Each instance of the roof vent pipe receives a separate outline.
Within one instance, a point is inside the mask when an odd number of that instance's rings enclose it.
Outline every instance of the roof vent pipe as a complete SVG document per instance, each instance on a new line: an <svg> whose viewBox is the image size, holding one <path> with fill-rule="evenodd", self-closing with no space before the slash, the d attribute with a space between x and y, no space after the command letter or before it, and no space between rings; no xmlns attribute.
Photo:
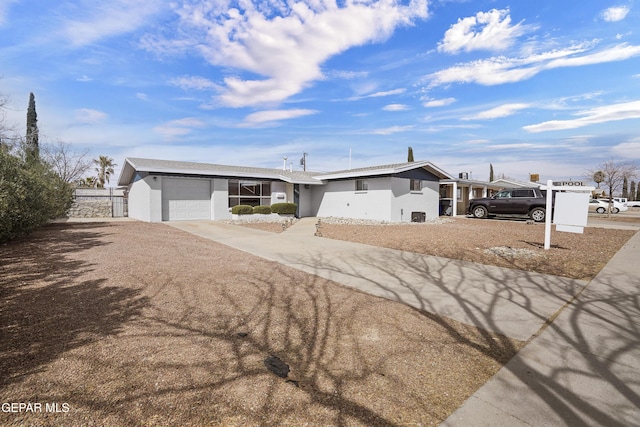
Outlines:
<svg viewBox="0 0 640 427"><path fill-rule="evenodd" d="M283 171L286 171L286 164L287 158L285 155L283 158Z"/></svg>

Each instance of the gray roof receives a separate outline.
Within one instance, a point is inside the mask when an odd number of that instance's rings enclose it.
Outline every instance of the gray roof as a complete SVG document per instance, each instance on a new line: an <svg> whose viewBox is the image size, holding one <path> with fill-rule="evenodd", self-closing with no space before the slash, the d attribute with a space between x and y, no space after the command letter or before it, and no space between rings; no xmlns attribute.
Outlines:
<svg viewBox="0 0 640 427"><path fill-rule="evenodd" d="M274 168L264 168L211 164L205 163L137 158L126 158L117 185L130 185L136 171L142 172L209 176L232 177L255 179L266 179L279 180L291 183L303 184L320 185L326 180L393 174L419 168L424 168L435 175L442 179L451 178L451 176L427 161L410 162L360 168L333 172L292 171Z"/></svg>
<svg viewBox="0 0 640 427"><path fill-rule="evenodd" d="M361 177L378 175L393 174L420 168L424 168L441 179L451 178L451 175L440 169L428 161L416 161L414 162L408 162L374 166L324 173L315 175L317 178L326 179L334 179L356 177Z"/></svg>
<svg viewBox="0 0 640 427"><path fill-rule="evenodd" d="M162 173L209 176L257 178L279 180L287 182L303 184L312 184L316 185L324 183L313 177L317 173L298 171L294 171L272 168L264 168L211 164L205 163L137 158L126 158L118 182L119 185L128 185L131 181L135 171L155 173Z"/></svg>

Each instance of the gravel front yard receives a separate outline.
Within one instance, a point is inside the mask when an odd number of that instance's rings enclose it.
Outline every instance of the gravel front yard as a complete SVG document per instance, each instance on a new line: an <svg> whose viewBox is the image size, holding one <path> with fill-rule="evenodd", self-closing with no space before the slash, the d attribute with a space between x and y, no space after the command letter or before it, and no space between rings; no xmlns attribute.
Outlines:
<svg viewBox="0 0 640 427"><path fill-rule="evenodd" d="M500 219L482 220L467 218L443 219L435 223L392 225L365 225L343 224L338 220L323 220L321 228L322 237L343 240L474 262L579 279L590 280L602 269L613 255L634 235L635 231L586 227L583 234L559 232L552 229L550 250L544 251L544 224Z"/></svg>
<svg viewBox="0 0 640 427"><path fill-rule="evenodd" d="M160 224L122 222L57 224L43 228L27 238L0 247L0 404L0 425L182 425L260 426L267 425L438 425L521 348L524 344L399 304L352 290L320 278L267 261ZM468 235L483 222L475 222L452 245L441 242L436 246L454 251L480 245ZM286 380L268 371L263 362L269 355L277 356L292 368ZM337 238L362 236L361 229L327 225L322 232ZM412 226L396 245L420 247L418 236L411 237ZM496 238L484 239L488 247L506 244ZM523 246L537 251L533 238L529 236ZM428 229L433 239L443 239L445 234ZM558 238L559 251L571 251ZM396 233L385 228L386 242ZM18 413L19 403L32 403Z"/></svg>

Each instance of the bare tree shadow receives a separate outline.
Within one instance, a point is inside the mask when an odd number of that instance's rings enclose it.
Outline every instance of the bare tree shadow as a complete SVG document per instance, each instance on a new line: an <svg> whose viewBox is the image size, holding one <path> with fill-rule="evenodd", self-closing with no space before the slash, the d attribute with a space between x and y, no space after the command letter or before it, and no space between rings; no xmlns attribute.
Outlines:
<svg viewBox="0 0 640 427"><path fill-rule="evenodd" d="M616 287L614 281L607 281L607 293L585 292L586 282L524 272L511 275L508 270L478 264L474 265L472 273L458 261L388 250L383 257L377 257L370 252L350 256L353 262L341 262L317 252L310 251L303 256L288 258L288 263L344 283L359 282L367 292L407 304L446 328L454 339L504 363L504 355L512 356L518 353L509 337L514 337L514 330L509 329L512 322L524 319L533 326L526 330L530 340L544 333L545 337L555 334L555 341L545 344L555 352L569 352L574 361L570 367L560 363L548 371L524 358L516 357L504 367L515 376L523 389L532 390L542 403L538 410L552 410L558 420L569 425L591 424L617 426L626 425L640 414L640 382L635 375L625 371L624 366L634 366L624 361L638 359L640 347L640 298ZM595 405L584 391L571 386L571 381L592 381L612 393L618 394L625 403L614 411L603 404ZM459 321L502 334L502 340L485 333L481 342L467 340L457 324L449 320L452 316ZM594 336L592 327L588 328L584 325L596 321L608 325L605 330L616 330L615 336ZM512 400L517 407L519 398L505 388L504 393L499 399ZM565 307L570 318L570 322L553 322ZM623 276L616 279L631 283L637 278ZM516 316L505 321L505 314L515 316ZM341 275L350 279L340 281Z"/></svg>
<svg viewBox="0 0 640 427"><path fill-rule="evenodd" d="M638 353L640 301L620 291L598 293L585 290L585 282L521 272L515 277L505 269L479 265L470 271L462 262L388 250L383 255L361 252L347 258L311 250L290 256L283 262L313 275L253 257L173 229L155 233L161 225L137 224L136 238L142 249L160 244L172 247L152 265L139 265L128 282L116 283L106 278L82 280L82 275L96 266L69 255L108 242L109 228L75 229L76 237L23 241L26 261L34 265L27 271L2 263L2 316L13 311L17 318L2 317L2 332L12 344L9 351L2 349L0 362L10 378L3 386L21 381L27 373L35 373L64 352L107 338L116 356L99 352L75 352L72 356L77 373L90 372L92 376L79 386L57 376L39 398L68 401L77 410L68 417L69 424L81 424L89 418L114 425L293 425L309 419L319 424L380 426L405 425L413 420L385 411L387 402L393 401L396 407L418 408L433 424L449 416L435 408L429 396L409 392L388 361L429 363L416 348L437 344L436 358L453 342L466 358L479 354L494 359L516 378L517 385L533 393L556 418L564 424L624 425L622 416L588 400L564 381L566 373L586 378L604 378L604 382L628 401L622 410L638 410L637 385L619 372L619 365ZM549 331L560 336L576 365L548 371L520 356L516 337L544 339ZM367 285L366 292L410 305L402 320L382 318L376 310L383 300L346 290L324 279L346 278ZM425 319L445 331L448 342L424 343L424 337L403 327L409 318ZM371 350L361 324L402 337L403 347L388 346L379 355ZM266 371L262 361L269 355L276 355L291 366L290 383ZM617 325L623 340L592 336L584 324L595 320ZM375 385L392 384L398 395L380 395ZM564 306L572 321L561 324L553 321ZM16 355L40 354L36 360L22 363ZM12 324L31 337L24 342ZM416 382L419 389L429 387L429 379ZM220 275L216 266L233 265ZM502 399L519 399L514 391ZM481 329L470 335L469 324ZM517 313L513 318L503 318L509 312ZM70 287L68 274L76 276ZM129 244L123 236L118 244Z"/></svg>
<svg viewBox="0 0 640 427"><path fill-rule="evenodd" d="M81 253L88 248L105 244L103 238L108 229L98 232L104 225L94 223L90 225L76 224L54 224L44 227L25 238L0 246L0 360L0 389L38 371L65 352L87 344L101 337L118 333L123 324L139 315L146 302L136 291L105 285L107 278L80 281L81 274L92 269L92 264L72 258L68 254Z"/></svg>

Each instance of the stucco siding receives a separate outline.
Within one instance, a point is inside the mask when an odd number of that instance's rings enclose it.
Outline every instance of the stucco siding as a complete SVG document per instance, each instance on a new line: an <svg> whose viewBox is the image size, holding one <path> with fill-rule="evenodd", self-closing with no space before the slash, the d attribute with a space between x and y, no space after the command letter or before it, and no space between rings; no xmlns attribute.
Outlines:
<svg viewBox="0 0 640 427"><path fill-rule="evenodd" d="M395 222L411 222L411 212L424 212L426 219L433 219L439 217L439 183L430 181L422 181L422 189L419 191L410 191L410 180L403 178L391 178L391 187L393 195L390 221Z"/></svg>
<svg viewBox="0 0 640 427"><path fill-rule="evenodd" d="M224 220L231 219L232 215L229 209L229 185L227 179L212 179L212 205L211 207L212 211L211 218L214 220Z"/></svg>
<svg viewBox="0 0 640 427"><path fill-rule="evenodd" d="M128 197L128 209L129 217L135 219L146 222L151 222L150 209L150 187L147 180L139 175L134 180L134 182L129 186Z"/></svg>
<svg viewBox="0 0 640 427"><path fill-rule="evenodd" d="M365 179L369 188L365 191L356 191L356 180L350 180L332 181L321 187L313 187L312 202L315 212L315 216L322 217L339 217L385 221L390 221L391 205L391 177Z"/></svg>
<svg viewBox="0 0 640 427"><path fill-rule="evenodd" d="M155 176L153 177L149 176L144 179L149 184L150 190L150 197L149 201L150 209L150 222L162 222L162 186L163 176Z"/></svg>

